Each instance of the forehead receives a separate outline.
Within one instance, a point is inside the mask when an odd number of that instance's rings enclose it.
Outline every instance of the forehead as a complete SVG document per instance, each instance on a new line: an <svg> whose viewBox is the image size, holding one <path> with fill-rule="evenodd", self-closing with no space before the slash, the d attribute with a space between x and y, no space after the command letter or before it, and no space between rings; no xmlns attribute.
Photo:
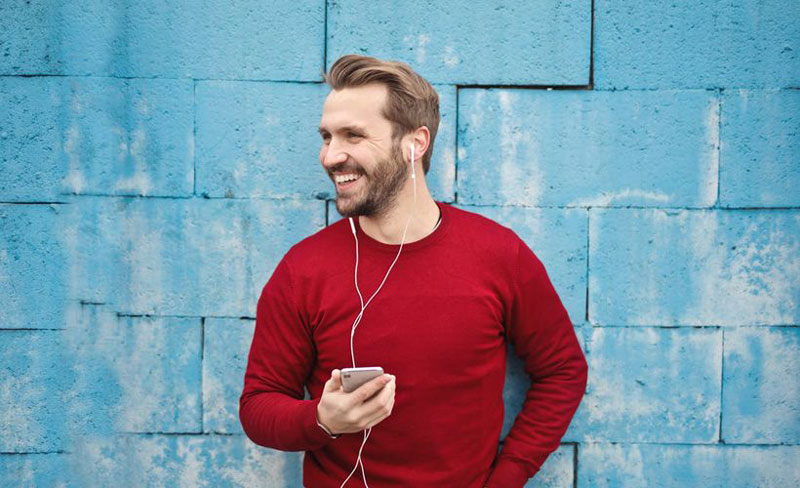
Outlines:
<svg viewBox="0 0 800 488"><path fill-rule="evenodd" d="M381 114L388 94L388 89L382 84L373 83L367 85L336 90L331 90L327 97L323 107L320 127L331 132L338 127L355 125L375 129L385 125L389 127L389 121Z"/></svg>

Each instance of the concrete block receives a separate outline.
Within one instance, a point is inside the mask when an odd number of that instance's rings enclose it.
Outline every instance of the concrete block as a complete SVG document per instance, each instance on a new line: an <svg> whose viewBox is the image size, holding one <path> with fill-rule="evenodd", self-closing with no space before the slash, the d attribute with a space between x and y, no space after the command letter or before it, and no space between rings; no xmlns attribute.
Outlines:
<svg viewBox="0 0 800 488"><path fill-rule="evenodd" d="M594 28L594 88L608 89L659 88L767 87L797 86L800 75L800 39L797 35L797 20L800 16L800 3L775 0L737 2L726 0L655 2L637 2L635 6L628 2L616 0L603 0L595 3Z"/></svg>
<svg viewBox="0 0 800 488"><path fill-rule="evenodd" d="M63 371L66 357L63 342L59 331L0 330L0 370L2 374L2 385L0 389L0 452L9 453L41 452L63 449L69 437L65 427L69 417L64 406L70 395L70 383ZM0 481L4 474L0 468Z"/></svg>
<svg viewBox="0 0 800 488"><path fill-rule="evenodd" d="M70 444L78 442L86 435L109 435L115 432L159 432L172 433L201 432L201 330L199 318L119 317L104 307L88 306L83 308L78 319L63 332L67 360L64 373L71 381L71 390L64 409L69 420Z"/></svg>
<svg viewBox="0 0 800 488"><path fill-rule="evenodd" d="M305 0L299 2L283 0L269 3L269 8L254 0L231 4L194 0L178 3L165 3L152 0L133 2L118 0L107 2L95 0L79 4L45 5L16 4L5 6L0 17L0 32L11 33L0 48L0 74L106 75L128 77L259 79L296 80L308 81L321 79L325 23L325 2Z"/></svg>
<svg viewBox="0 0 800 488"><path fill-rule="evenodd" d="M357 53L406 62L430 81L439 83L583 85L588 83L589 69L591 21L591 3L587 0L572 2L521 1L503 2L496 1L469 4L459 1L428 2L423 0L405 2L399 10L395 4L333 1L328 3L327 28L327 67L344 54Z"/></svg>
<svg viewBox="0 0 800 488"><path fill-rule="evenodd" d="M322 142L318 130L323 104L328 92L327 85L311 84L208 81L197 84L197 194L222 197L324 198L334 191L333 184L318 160Z"/></svg>
<svg viewBox="0 0 800 488"><path fill-rule="evenodd" d="M738 211L716 210L593 209L590 213L589 234L589 321L597 325L791 325L800 322L800 260L797 255L800 244L800 214L793 210Z"/></svg>
<svg viewBox="0 0 800 488"><path fill-rule="evenodd" d="M792 90L775 91L736 90L725 92L722 99L721 121L720 174L720 205L728 207L739 207L800 206L800 146L800 91Z"/></svg>
<svg viewBox="0 0 800 488"><path fill-rule="evenodd" d="M261 290L280 259L294 243L324 227L324 203L316 201L280 200L170 199L126 199L84 198L74 200L62 239L71 273L66 280L70 296L109 304L115 311L133 314L211 316L252 316Z"/></svg>
<svg viewBox="0 0 800 488"><path fill-rule="evenodd" d="M719 432L722 338L720 329L672 328L594 328L585 347L589 371L589 375L586 393L565 436L563 441L664 442L699 443L717 442Z"/></svg>
<svg viewBox="0 0 800 488"><path fill-rule="evenodd" d="M206 318L204 328L203 375L203 420L204 432L243 434L239 416L239 400L244 384L244 376L255 325L254 320L234 319L222 319Z"/></svg>
<svg viewBox="0 0 800 488"><path fill-rule="evenodd" d="M559 91L463 88L459 93L458 202L469 204L545 206L549 205L590 207L635 205L664 207L685 206L710 206L716 202L718 163L718 98L707 91L637 91L627 92Z"/></svg>
<svg viewBox="0 0 800 488"><path fill-rule="evenodd" d="M302 452L284 452L258 447L244 436L142 435L120 436L88 436L75 445L69 453L53 455L0 455L0 482L5 486L61 486L72 488L91 486L115 486L122 483L126 486L264 486L282 488L302 486Z"/></svg>
<svg viewBox="0 0 800 488"><path fill-rule="evenodd" d="M800 446L780 446L678 445L672 446L660 444L580 444L578 452L578 488L644 487L683 487L734 488L797 486L800 482L800 472L795 461L800 455Z"/></svg>
<svg viewBox="0 0 800 488"><path fill-rule="evenodd" d="M800 384L797 379L800 375L800 327L782 327L728 329L724 333L724 366L722 439L728 443L745 443L800 444Z"/></svg>
<svg viewBox="0 0 800 488"><path fill-rule="evenodd" d="M3 109L3 115L0 119L0 198L4 201L55 201L63 188L63 180L67 173L67 162L62 149L63 140L66 130L61 121L62 106L65 101L65 80L55 78L24 78L0 77L0 105ZM6 22L1 14L0 23Z"/></svg>
<svg viewBox="0 0 800 488"><path fill-rule="evenodd" d="M27 201L53 201L63 194L94 194L162 196L189 196L193 190L193 138L192 85L190 81L166 80L124 80L108 78L49 78L0 78L0 104L9 108L10 115L0 127L0 163L3 169L0 179L0 195L4 200Z"/></svg>
<svg viewBox="0 0 800 488"><path fill-rule="evenodd" d="M69 454L61 453L35 453L31 454L0 454L0 485L4 486L22 488L32 488L48 486L72 487L77 485L64 481L70 477L64 475L65 466L68 466Z"/></svg>
<svg viewBox="0 0 800 488"><path fill-rule="evenodd" d="M65 323L63 312L67 307L68 296L62 280L53 278L65 275L68 271L65 251L57 242L59 223L65 212L64 205L22 205L0 204L0 300L0 328L63 328Z"/></svg>

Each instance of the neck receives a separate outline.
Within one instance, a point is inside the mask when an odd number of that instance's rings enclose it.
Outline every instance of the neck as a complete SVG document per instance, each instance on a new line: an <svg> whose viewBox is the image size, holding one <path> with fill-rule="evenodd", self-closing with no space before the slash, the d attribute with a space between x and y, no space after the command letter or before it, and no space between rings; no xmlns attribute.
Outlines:
<svg viewBox="0 0 800 488"><path fill-rule="evenodd" d="M403 237L403 231L408 220L408 227L403 243L409 243L422 239L431 233L439 218L439 209L427 188L424 178L419 178L417 185L417 192L416 205L414 205L413 190L410 177L408 182L397 196L394 202L384 213L367 216L363 215L358 217L361 229L372 238L386 244L400 244ZM408 219L410 214L412 214L410 221Z"/></svg>

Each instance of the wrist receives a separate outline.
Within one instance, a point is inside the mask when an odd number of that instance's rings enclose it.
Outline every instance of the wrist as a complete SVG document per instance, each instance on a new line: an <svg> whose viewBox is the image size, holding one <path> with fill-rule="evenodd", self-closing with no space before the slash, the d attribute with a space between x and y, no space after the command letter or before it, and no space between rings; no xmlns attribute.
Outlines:
<svg viewBox="0 0 800 488"><path fill-rule="evenodd" d="M332 438L337 438L341 435L332 433L332 431L321 422L319 412L319 406L318 404L317 411L317 417L316 421L318 426Z"/></svg>

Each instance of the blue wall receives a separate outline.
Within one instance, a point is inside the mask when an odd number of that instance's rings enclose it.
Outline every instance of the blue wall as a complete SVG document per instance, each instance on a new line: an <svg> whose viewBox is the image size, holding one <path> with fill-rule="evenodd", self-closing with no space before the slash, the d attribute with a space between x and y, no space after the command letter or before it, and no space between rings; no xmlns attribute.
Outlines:
<svg viewBox="0 0 800 488"><path fill-rule="evenodd" d="M441 97L442 120L428 179L434 197L486 215L516 230L544 262L572 319L590 364L588 390L561 445L528 487L693 486L735 487L800 485L800 48L800 2L786 0L620 1L313 1L177 2L84 1L80 2L4 2L0 7L0 353L0 486L300 486L302 454L260 449L242 434L237 411L258 293L289 246L337 219L331 184L319 166L317 126L325 94L321 73L342 54L354 52L406 61L434 84ZM507 380L505 436L529 382L512 356Z"/></svg>

